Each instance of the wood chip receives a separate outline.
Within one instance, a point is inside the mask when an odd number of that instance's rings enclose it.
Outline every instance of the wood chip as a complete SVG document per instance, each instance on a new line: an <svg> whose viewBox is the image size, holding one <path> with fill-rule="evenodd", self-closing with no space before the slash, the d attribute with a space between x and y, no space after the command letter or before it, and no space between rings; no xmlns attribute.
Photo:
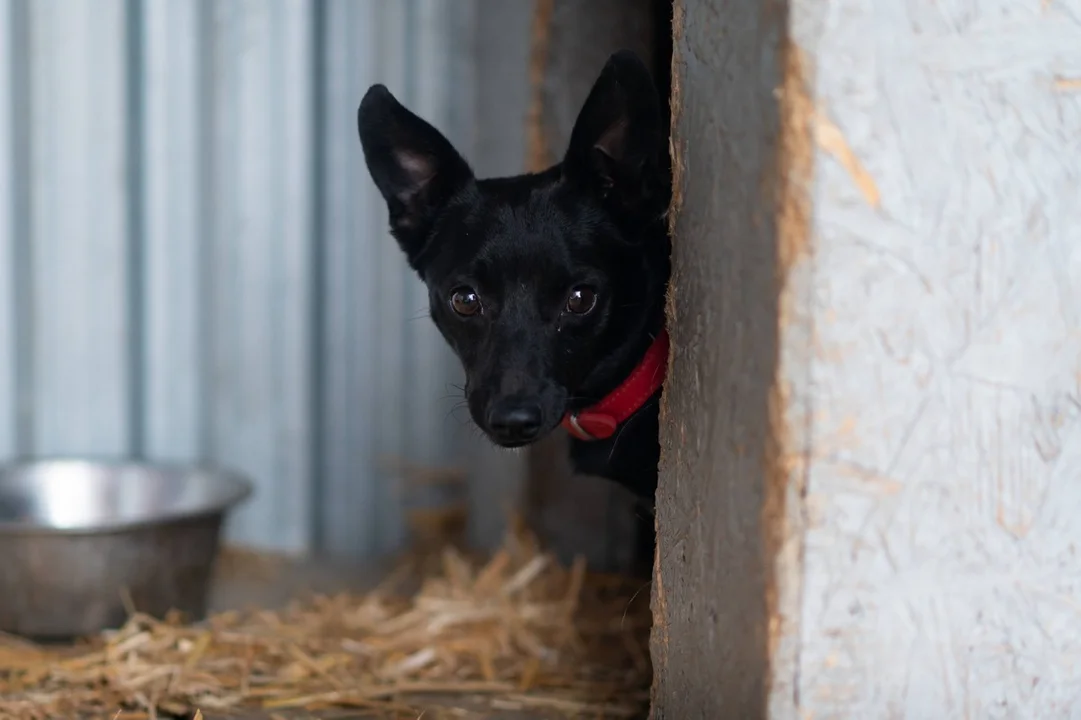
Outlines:
<svg viewBox="0 0 1081 720"><path fill-rule="evenodd" d="M877 184L860 159L853 150L839 127L822 111L817 111L814 120L814 135L817 145L824 151L832 155L846 171L869 205L876 209L880 207L881 199Z"/></svg>
<svg viewBox="0 0 1081 720"><path fill-rule="evenodd" d="M1053 82L1053 87L1056 92L1066 92L1081 91L1081 78L1063 77L1056 77Z"/></svg>

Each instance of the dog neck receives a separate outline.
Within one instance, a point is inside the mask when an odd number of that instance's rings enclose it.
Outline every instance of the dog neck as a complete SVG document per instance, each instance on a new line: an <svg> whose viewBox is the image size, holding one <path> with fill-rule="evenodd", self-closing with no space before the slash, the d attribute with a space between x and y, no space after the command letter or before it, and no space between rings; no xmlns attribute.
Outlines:
<svg viewBox="0 0 1081 720"><path fill-rule="evenodd" d="M610 438L620 425L636 413L663 385L668 364L669 342L667 331L662 328L634 369L620 385L594 405L579 411L567 413L560 424L573 437L582 441L595 441Z"/></svg>

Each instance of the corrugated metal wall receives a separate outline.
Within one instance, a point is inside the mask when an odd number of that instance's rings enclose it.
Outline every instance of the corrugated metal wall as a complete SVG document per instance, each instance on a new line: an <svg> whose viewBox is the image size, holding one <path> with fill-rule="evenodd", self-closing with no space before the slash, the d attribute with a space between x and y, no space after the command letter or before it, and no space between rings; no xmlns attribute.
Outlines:
<svg viewBox="0 0 1081 720"><path fill-rule="evenodd" d="M384 460L402 456L426 463L460 463L460 423L452 413L457 367L425 315L427 299L386 232L385 209L366 175L355 130L355 108L368 84L379 80L464 146L472 143L471 1L409 0L0 0L0 457L41 454L143 455L158 459L214 459L250 473L259 491L229 529L238 541L291 550L317 548L365 554L393 548L402 536L401 500Z"/></svg>

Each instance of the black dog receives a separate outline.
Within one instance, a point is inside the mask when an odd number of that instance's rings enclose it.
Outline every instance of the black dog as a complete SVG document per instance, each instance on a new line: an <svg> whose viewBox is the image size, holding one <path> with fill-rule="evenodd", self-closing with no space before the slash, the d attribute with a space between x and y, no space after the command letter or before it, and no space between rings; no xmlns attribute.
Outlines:
<svg viewBox="0 0 1081 720"><path fill-rule="evenodd" d="M492 441L507 448L532 444L562 424L573 436L571 458L577 471L608 478L651 500L656 488L658 457L658 400L667 362L668 342L664 326L670 247L665 218L670 196L670 169L658 95L648 70L634 54L625 50L610 57L580 111L563 162L539 173L495 179L476 180L469 166L440 132L401 105L383 85L371 86L358 109L358 128L367 168L388 206L391 232L428 289L432 319L463 363L467 379L465 392L471 417Z"/></svg>

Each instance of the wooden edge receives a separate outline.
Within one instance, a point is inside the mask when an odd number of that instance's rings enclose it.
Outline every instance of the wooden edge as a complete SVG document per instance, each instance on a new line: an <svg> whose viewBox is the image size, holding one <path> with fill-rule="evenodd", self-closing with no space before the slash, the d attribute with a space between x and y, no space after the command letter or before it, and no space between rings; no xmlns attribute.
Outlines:
<svg viewBox="0 0 1081 720"><path fill-rule="evenodd" d="M798 710L799 668L799 616L802 597L803 540L811 410L804 398L793 397L793 387L808 389L812 338L809 291L812 245L811 187L814 156L812 129L814 107L809 91L806 62L799 47L786 38L781 46L779 60L783 82L779 95L781 137L776 165L777 270L779 358L769 401L769 433L765 460L766 484L761 526L764 534L769 673L766 689L770 716L795 717Z"/></svg>

